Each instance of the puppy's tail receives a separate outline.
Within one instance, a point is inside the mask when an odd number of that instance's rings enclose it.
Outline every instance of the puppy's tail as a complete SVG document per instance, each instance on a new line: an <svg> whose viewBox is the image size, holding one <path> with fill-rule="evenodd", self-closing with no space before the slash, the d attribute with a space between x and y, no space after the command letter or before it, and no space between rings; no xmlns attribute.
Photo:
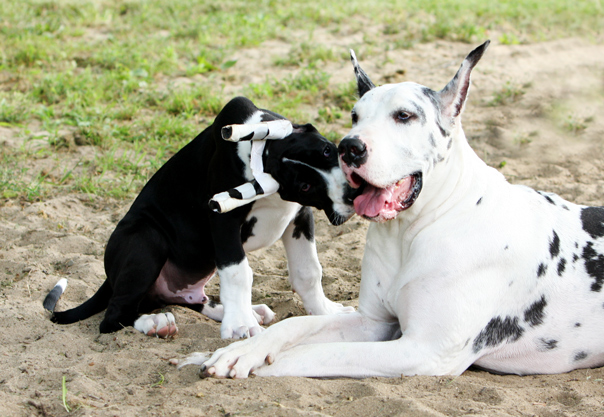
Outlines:
<svg viewBox="0 0 604 417"><path fill-rule="evenodd" d="M47 311L53 312L56 305L61 296L65 290L67 285L67 281L64 277L57 282L57 283L52 290L48 293L43 302L43 306Z"/></svg>
<svg viewBox="0 0 604 417"><path fill-rule="evenodd" d="M54 309L59 298L63 292L64 288L57 290L61 281L53 288L44 301L44 307L53 313L50 320L59 324L68 324L83 320L106 309L108 305L112 292L109 282L106 280L95 294L89 299L79 306L69 310L61 312L55 312Z"/></svg>

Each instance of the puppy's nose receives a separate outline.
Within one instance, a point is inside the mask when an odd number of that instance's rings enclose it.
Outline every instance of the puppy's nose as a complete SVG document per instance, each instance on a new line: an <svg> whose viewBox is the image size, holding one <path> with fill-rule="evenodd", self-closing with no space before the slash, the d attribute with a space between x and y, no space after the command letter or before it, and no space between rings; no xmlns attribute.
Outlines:
<svg viewBox="0 0 604 417"><path fill-rule="evenodd" d="M344 137L340 143L338 149L340 155L343 161L349 166L357 168L366 162L367 158L367 149L366 144L359 139L355 137Z"/></svg>

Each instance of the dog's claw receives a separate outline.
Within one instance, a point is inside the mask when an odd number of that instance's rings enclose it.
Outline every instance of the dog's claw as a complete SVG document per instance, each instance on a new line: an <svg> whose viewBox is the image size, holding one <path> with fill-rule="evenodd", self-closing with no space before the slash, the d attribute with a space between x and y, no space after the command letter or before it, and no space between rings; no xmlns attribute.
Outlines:
<svg viewBox="0 0 604 417"><path fill-rule="evenodd" d="M175 322L175 319L172 313L164 313L162 314L154 314L142 315L135 321L134 326L135 329L149 336L154 336L160 338L172 337L178 333L178 329Z"/></svg>

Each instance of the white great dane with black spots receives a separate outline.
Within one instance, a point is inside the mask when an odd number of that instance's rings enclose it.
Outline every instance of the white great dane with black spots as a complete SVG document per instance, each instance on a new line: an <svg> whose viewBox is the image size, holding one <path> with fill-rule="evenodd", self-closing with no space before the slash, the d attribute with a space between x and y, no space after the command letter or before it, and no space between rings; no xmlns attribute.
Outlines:
<svg viewBox="0 0 604 417"><path fill-rule="evenodd" d="M460 374L473 364L498 373L530 374L555 373L604 365L604 208L575 205L553 194L538 192L524 186L510 185L498 171L487 166L470 148L461 127L461 115L470 85L470 73L487 48L487 42L468 54L454 78L439 92L411 82L374 87L352 54L360 97L352 112L353 127L340 144L340 161L350 183L362 192L354 201L357 213L371 220L363 262L358 312L347 314L286 319L257 336L216 351L209 360L193 355L188 362L201 364L205 376L244 378L251 373L265 376L351 377Z"/></svg>

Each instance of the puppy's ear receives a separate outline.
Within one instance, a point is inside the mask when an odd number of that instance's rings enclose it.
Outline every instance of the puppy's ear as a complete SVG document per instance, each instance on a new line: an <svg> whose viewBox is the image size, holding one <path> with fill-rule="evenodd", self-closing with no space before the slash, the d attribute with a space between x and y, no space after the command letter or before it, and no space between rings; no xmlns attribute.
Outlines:
<svg viewBox="0 0 604 417"><path fill-rule="evenodd" d="M312 124L308 123L308 124L301 125L297 124L293 124L293 133L318 133L318 131Z"/></svg>
<svg viewBox="0 0 604 417"><path fill-rule="evenodd" d="M455 118L459 116L463 110L470 86L470 79L471 71L481 58L491 42L487 41L475 49L466 57L458 71L452 80L447 85L444 89L439 92L440 99L443 107L443 115L452 122Z"/></svg>
<svg viewBox="0 0 604 417"><path fill-rule="evenodd" d="M352 48L350 51L351 61L354 68L355 75L357 80L357 86L359 97L363 97L364 94L375 87L375 86L364 71L360 66L357 61L356 56Z"/></svg>

